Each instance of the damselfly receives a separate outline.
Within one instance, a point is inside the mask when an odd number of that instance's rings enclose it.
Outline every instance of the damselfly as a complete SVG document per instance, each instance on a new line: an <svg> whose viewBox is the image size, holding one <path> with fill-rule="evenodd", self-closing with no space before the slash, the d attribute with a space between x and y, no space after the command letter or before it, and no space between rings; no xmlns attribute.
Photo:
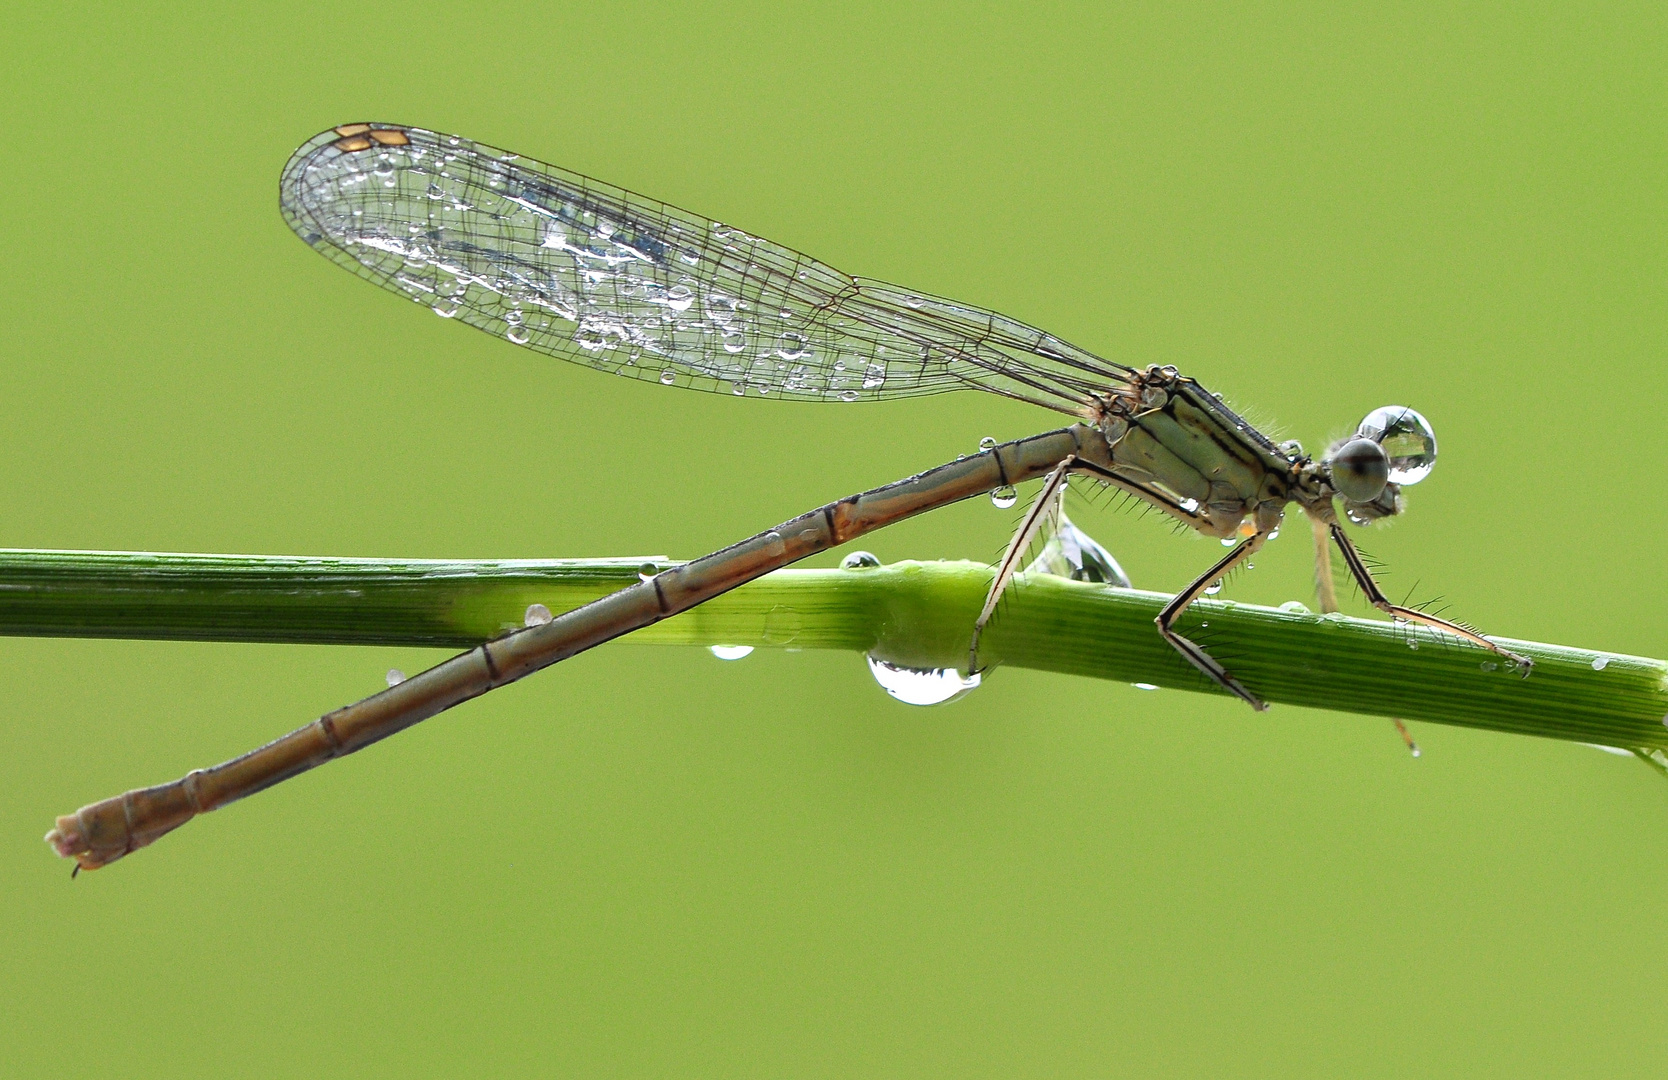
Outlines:
<svg viewBox="0 0 1668 1080"><path fill-rule="evenodd" d="M615 637L681 612L758 576L917 513L1041 477L1045 482L998 565L985 607L969 630L969 675L979 670L978 639L1031 544L1056 519L1067 478L1079 475L1142 500L1183 524L1233 547L1160 611L1156 630L1207 677L1258 710L1260 697L1175 626L1182 611L1260 549L1295 502L1314 525L1323 605L1331 606L1330 541L1369 602L1397 619L1424 624L1500 654L1527 674L1530 663L1464 626L1388 601L1343 530L1337 513L1360 525L1401 512L1403 488L1430 472L1437 446L1425 419L1408 407L1378 408L1318 459L1260 433L1197 382L1164 365L1137 371L992 311L847 274L759 237L561 169L453 136L403 126L360 123L324 131L297 150L281 176L281 212L301 238L334 262L421 305L524 347L614 374L736 396L853 403L977 388L1070 416L1072 423L831 503L708 556L663 570L594 603L484 644L232 761L162 786L132 791L60 818L47 840L85 869L107 864L205 812L379 740L438 712Z"/></svg>

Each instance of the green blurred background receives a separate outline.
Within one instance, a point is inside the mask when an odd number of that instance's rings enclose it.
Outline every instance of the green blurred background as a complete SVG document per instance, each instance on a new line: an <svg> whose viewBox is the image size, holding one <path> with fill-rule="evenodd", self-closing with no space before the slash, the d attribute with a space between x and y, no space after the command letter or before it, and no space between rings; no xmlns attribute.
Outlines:
<svg viewBox="0 0 1668 1080"><path fill-rule="evenodd" d="M1668 15L1659 4L1104 6L925 8L844 2L812 5L291 4L150 14L119 4L12 10L0 48L0 306L0 543L4 546L409 556L536 557L703 553L829 499L1055 424L1045 413L973 393L876 407L743 402L614 379L509 347L353 279L305 248L278 219L276 177L293 146L331 124L377 118L465 134L669 200L864 273L1002 309L1122 362L1177 364L1280 434L1318 445L1382 403L1413 403L1436 425L1443 459L1401 520L1364 538L1397 595L1436 596L1489 632L1664 657L1661 468L1668 445ZM912 710L885 697L855 655L774 652L723 664L702 651L615 643L210 818L111 868L75 881L38 839L58 812L229 757L444 655L412 650L0 640L0 1073L9 1076L1659 1076L1667 1045L1668 785L1637 764L1573 745L1422 725L1414 762L1386 722L1008 670L951 707ZM1142 587L1176 589L1221 552L1148 519L1078 508ZM996 557L1015 515L976 501L871 538L881 558ZM1259 603L1308 598L1308 541L1299 531L1272 547L1230 595Z"/></svg>

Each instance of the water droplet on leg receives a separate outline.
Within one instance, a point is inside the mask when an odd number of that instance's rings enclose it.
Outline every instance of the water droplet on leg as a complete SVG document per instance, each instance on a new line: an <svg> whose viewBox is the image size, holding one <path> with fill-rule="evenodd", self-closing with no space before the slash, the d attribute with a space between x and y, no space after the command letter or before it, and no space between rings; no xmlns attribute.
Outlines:
<svg viewBox="0 0 1668 1080"><path fill-rule="evenodd" d="M528 606L524 614L524 626L530 627L547 624L553 621L553 614L547 606L540 603L536 603Z"/></svg>
<svg viewBox="0 0 1668 1080"><path fill-rule="evenodd" d="M1003 486L990 491L990 499L993 505L1000 509L1009 509L1015 505L1018 497L1016 489L1012 486Z"/></svg>
<svg viewBox="0 0 1668 1080"><path fill-rule="evenodd" d="M392 668L387 671L385 678L386 684L390 687L396 686L406 681L407 676L400 669Z"/></svg>

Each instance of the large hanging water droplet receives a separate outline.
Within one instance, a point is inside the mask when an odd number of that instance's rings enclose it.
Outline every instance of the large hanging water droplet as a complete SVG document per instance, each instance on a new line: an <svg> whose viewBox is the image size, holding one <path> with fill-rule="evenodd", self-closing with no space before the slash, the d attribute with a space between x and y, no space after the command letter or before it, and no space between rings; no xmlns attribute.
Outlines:
<svg viewBox="0 0 1668 1080"><path fill-rule="evenodd" d="M1056 528L1037 556L1025 569L1026 573L1042 573L1078 581L1103 583L1125 588L1132 587L1126 572L1108 550L1074 524L1063 511L1058 516Z"/></svg>
<svg viewBox="0 0 1668 1080"><path fill-rule="evenodd" d="M866 657L872 676L893 698L907 704L925 706L945 703L960 697L979 686L982 678L979 672L965 678L954 668L918 669L893 664L870 655Z"/></svg>
<svg viewBox="0 0 1668 1080"><path fill-rule="evenodd" d="M1204 595L1209 596L1214 596L1222 592L1223 584L1219 578L1217 581L1213 582L1204 589Z"/></svg>
<svg viewBox="0 0 1668 1080"><path fill-rule="evenodd" d="M524 626L529 627L547 624L554 620L551 610L545 605L540 603L536 603L528 606L524 614Z"/></svg>
<svg viewBox="0 0 1668 1080"><path fill-rule="evenodd" d="M882 564L876 555L866 551L855 551L848 554L841 560L840 568L844 570L860 570L878 567Z"/></svg>
<svg viewBox="0 0 1668 1080"><path fill-rule="evenodd" d="M996 488L990 492L990 502L999 509L1010 509L1016 504L1018 497L1016 488L1010 485Z"/></svg>
<svg viewBox="0 0 1668 1080"><path fill-rule="evenodd" d="M1437 445L1433 430L1427 420L1413 409L1403 406L1385 406L1370 412L1358 426L1357 436L1377 441L1389 458L1389 481L1404 486L1414 484L1428 476L1434 466L1437 454Z"/></svg>
<svg viewBox="0 0 1668 1080"><path fill-rule="evenodd" d="M713 645L708 647L712 655L721 660L732 661L741 659L751 654L754 650L754 646L740 645Z"/></svg>

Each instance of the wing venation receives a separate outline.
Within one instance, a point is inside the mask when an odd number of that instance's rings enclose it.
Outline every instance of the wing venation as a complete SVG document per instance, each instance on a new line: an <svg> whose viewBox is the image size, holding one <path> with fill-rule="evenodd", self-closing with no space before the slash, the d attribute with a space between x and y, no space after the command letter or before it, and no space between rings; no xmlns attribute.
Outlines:
<svg viewBox="0 0 1668 1080"><path fill-rule="evenodd" d="M996 312L849 275L787 248L728 226L565 170L452 136L394 125L371 124L324 132L296 150L281 179L281 206L287 222L311 246L359 276L518 345L608 372L714 392L805 400L851 401L917 396L973 387L1075 414L1128 383L1133 371Z"/></svg>

